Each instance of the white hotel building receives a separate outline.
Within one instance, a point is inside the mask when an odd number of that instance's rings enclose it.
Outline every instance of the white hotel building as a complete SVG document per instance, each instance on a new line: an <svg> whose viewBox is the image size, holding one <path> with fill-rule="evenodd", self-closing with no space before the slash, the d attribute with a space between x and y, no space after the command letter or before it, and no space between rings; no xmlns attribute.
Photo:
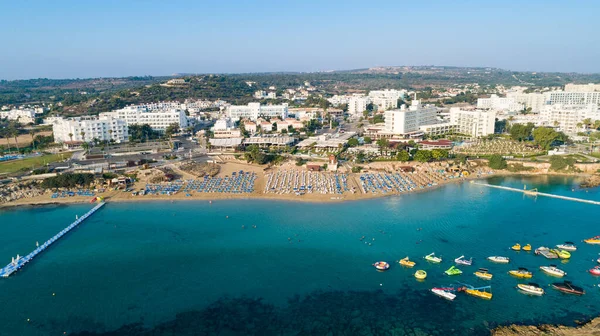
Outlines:
<svg viewBox="0 0 600 336"><path fill-rule="evenodd" d="M367 109L367 105L371 103L372 102L370 97L363 96L359 95L355 95L348 99L348 114L352 115L356 115L361 114Z"/></svg>
<svg viewBox="0 0 600 336"><path fill-rule="evenodd" d="M14 109L6 111L0 111L0 119L5 119L17 121L21 124L27 124L35 122L35 117L36 113L34 109Z"/></svg>
<svg viewBox="0 0 600 336"><path fill-rule="evenodd" d="M579 105L567 105L557 104L555 105L547 105L539 112L539 118L545 126L556 127L561 131L567 134L575 134L581 130L576 126L585 119L600 120L600 110L597 104Z"/></svg>
<svg viewBox="0 0 600 336"><path fill-rule="evenodd" d="M505 97L500 97L494 94L492 94L490 98L479 98L477 101L477 109L487 109L509 111L519 111L524 109L524 104L516 102L514 98Z"/></svg>
<svg viewBox="0 0 600 336"><path fill-rule="evenodd" d="M288 114L288 104L284 103L281 105L261 105L255 102L256 103L250 103L246 106L242 105L236 106L237 105L232 105L227 108L227 116L232 120L236 121L242 119L248 119L252 121L256 121L260 118L279 118L283 119L287 118Z"/></svg>
<svg viewBox="0 0 600 336"><path fill-rule="evenodd" d="M454 131L461 134L466 134L475 137L485 136L494 133L496 112L492 110L463 110L459 108L450 108L450 123L454 125Z"/></svg>
<svg viewBox="0 0 600 336"><path fill-rule="evenodd" d="M173 124L177 124L180 128L184 128L188 126L188 121L184 110L176 108L170 108L167 106L157 106L157 109L153 109L146 106L141 105L137 106L130 106L110 112L105 112L100 114L100 117L110 117L122 120L128 125L139 124L137 125L148 124L153 129L160 132L164 132L169 125Z"/></svg>
<svg viewBox="0 0 600 336"><path fill-rule="evenodd" d="M53 127L53 134L55 141L59 143L78 142L91 142L95 139L102 141L110 141L111 139L118 143L127 142L129 138L128 127L124 120L114 118L106 116L98 117L79 117L66 119L60 118L54 119L52 123Z"/></svg>

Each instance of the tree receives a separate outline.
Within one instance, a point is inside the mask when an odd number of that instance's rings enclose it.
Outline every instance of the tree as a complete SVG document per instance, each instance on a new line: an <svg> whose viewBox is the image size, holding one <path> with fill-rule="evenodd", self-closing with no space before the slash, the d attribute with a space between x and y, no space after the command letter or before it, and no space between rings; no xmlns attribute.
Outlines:
<svg viewBox="0 0 600 336"><path fill-rule="evenodd" d="M507 165L507 163L505 159L500 155L499 154L495 154L490 157L489 162L489 167L493 169L506 169Z"/></svg>
<svg viewBox="0 0 600 336"><path fill-rule="evenodd" d="M553 129L548 127L539 127L534 130L533 133L534 142L542 148L546 150L550 149L551 146L555 141L563 139L566 140L564 134L561 132L557 132Z"/></svg>
<svg viewBox="0 0 600 336"><path fill-rule="evenodd" d="M441 149L434 149L431 151L432 157L435 160L440 160L445 159L449 157L449 154L447 150Z"/></svg>
<svg viewBox="0 0 600 336"><path fill-rule="evenodd" d="M406 162L410 160L410 156L408 152L404 150L402 150L397 153L396 158L397 160L402 162Z"/></svg>
<svg viewBox="0 0 600 336"><path fill-rule="evenodd" d="M415 160L419 162L430 162L432 159L432 155L431 151L427 150L419 150L415 153L414 158Z"/></svg>
<svg viewBox="0 0 600 336"><path fill-rule="evenodd" d="M370 112L368 110L364 110L366 111L363 111L363 116L364 118L368 118Z"/></svg>
<svg viewBox="0 0 600 336"><path fill-rule="evenodd" d="M90 147L90 144L87 142L83 142L82 144L82 148L87 151Z"/></svg>
<svg viewBox="0 0 600 336"><path fill-rule="evenodd" d="M372 139L370 137L366 136L363 139L364 143L366 144L370 144L372 143Z"/></svg>
<svg viewBox="0 0 600 336"><path fill-rule="evenodd" d="M34 128L32 128L29 132L30 135L32 139L32 146L35 151L35 135L37 132L38 131Z"/></svg>
<svg viewBox="0 0 600 336"><path fill-rule="evenodd" d="M75 136L71 133L68 134L68 135L70 139L71 143L73 140L73 136Z"/></svg>
<svg viewBox="0 0 600 336"><path fill-rule="evenodd" d="M512 139L518 141L522 141L529 140L531 137L531 133L534 127L534 123L527 123L526 125L520 124L515 124L511 126L510 130L510 134Z"/></svg>
<svg viewBox="0 0 600 336"><path fill-rule="evenodd" d="M180 128L179 129L179 124L175 123L171 123L173 124L168 125L166 129L165 130L165 135L170 138L175 134L179 132Z"/></svg>
<svg viewBox="0 0 600 336"><path fill-rule="evenodd" d="M356 155L356 162L361 163L365 162L366 158L366 156L364 152L363 151L359 151Z"/></svg>
<svg viewBox="0 0 600 336"><path fill-rule="evenodd" d="M388 148L389 146L389 140L384 138L381 138L377 140L376 143L379 147L380 153L380 155L383 155L383 150ZM387 149L386 152L387 154Z"/></svg>
<svg viewBox="0 0 600 336"><path fill-rule="evenodd" d="M85 134L87 134L83 131L82 130L80 134L82 138L82 141L86 142L85 141Z"/></svg>
<svg viewBox="0 0 600 336"><path fill-rule="evenodd" d="M349 139L347 143L349 147L355 147L359 145L359 143L358 139L354 138L350 138L352 139Z"/></svg>
<svg viewBox="0 0 600 336"><path fill-rule="evenodd" d="M19 132L18 128L14 127L13 129L12 127L10 131L15 141L16 148L18 153L20 151L18 143L18 138Z"/></svg>

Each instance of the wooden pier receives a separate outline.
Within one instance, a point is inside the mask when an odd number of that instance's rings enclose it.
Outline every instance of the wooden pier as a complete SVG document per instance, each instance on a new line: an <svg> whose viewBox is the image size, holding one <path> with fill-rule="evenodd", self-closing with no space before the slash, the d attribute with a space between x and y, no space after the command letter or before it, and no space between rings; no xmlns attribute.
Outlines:
<svg viewBox="0 0 600 336"><path fill-rule="evenodd" d="M600 205L600 201L596 201L577 198L540 192L535 189L528 190L526 189L519 189L510 187L495 185L484 183L479 182L471 181L472 184L484 186L494 188L506 190L523 193L523 194L533 196L543 196L553 198L561 199L578 202L596 205Z"/></svg>

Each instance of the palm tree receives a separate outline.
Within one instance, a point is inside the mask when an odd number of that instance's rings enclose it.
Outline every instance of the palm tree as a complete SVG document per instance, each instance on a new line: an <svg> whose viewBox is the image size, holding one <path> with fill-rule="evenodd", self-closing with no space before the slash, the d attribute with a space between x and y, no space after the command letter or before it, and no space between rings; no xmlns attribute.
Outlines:
<svg viewBox="0 0 600 336"><path fill-rule="evenodd" d="M70 133L68 135L70 138L71 143L73 140L73 135L74 134Z"/></svg>
<svg viewBox="0 0 600 336"><path fill-rule="evenodd" d="M82 141L85 142L85 134L87 134L83 131L82 130L80 134L82 138Z"/></svg>
<svg viewBox="0 0 600 336"><path fill-rule="evenodd" d="M20 150L18 144L18 138L19 132L17 128L13 128L12 130L11 128L11 135L14 137L16 145L17 151L18 153Z"/></svg>
<svg viewBox="0 0 600 336"><path fill-rule="evenodd" d="M554 126L557 127L561 124L559 123L556 119L553 123Z"/></svg>
<svg viewBox="0 0 600 336"><path fill-rule="evenodd" d="M30 135L32 139L32 144L34 151L35 149L35 135L37 132L38 131L34 128L32 128L29 132Z"/></svg>
<svg viewBox="0 0 600 336"><path fill-rule="evenodd" d="M600 129L600 120L595 120L594 123L594 128L596 129Z"/></svg>
<svg viewBox="0 0 600 336"><path fill-rule="evenodd" d="M111 128L109 131L108 129L109 136L112 141L113 137L112 139L113 130Z"/></svg>

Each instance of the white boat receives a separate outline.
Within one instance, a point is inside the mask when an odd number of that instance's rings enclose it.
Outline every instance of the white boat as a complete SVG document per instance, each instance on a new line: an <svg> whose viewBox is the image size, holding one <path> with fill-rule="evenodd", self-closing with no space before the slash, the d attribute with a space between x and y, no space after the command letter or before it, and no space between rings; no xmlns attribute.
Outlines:
<svg viewBox="0 0 600 336"><path fill-rule="evenodd" d="M508 257L498 256L491 256L487 258L490 261L497 263L509 263L510 259Z"/></svg>
<svg viewBox="0 0 600 336"><path fill-rule="evenodd" d="M540 270L547 274L558 277L562 277L566 275L567 273L564 271L556 267L558 266L555 265L552 265L548 266L540 266Z"/></svg>
<svg viewBox="0 0 600 336"><path fill-rule="evenodd" d="M438 288L434 288L430 291L434 294L438 296L446 299L452 301L454 300L456 296L454 293L447 291L443 289Z"/></svg>
<svg viewBox="0 0 600 336"><path fill-rule="evenodd" d="M432 253L424 257L426 260L435 263L441 263L442 261L443 260L439 257L435 256L435 253Z"/></svg>
<svg viewBox="0 0 600 336"><path fill-rule="evenodd" d="M542 289L538 284L532 283L528 283L530 284L518 284L517 287L519 290L525 294L534 295L540 295L540 296L544 294L544 289Z"/></svg>
<svg viewBox="0 0 600 336"><path fill-rule="evenodd" d="M468 260L464 259L464 255L461 255L461 256L455 259L455 263L468 266L472 265L472 258L471 258Z"/></svg>
<svg viewBox="0 0 600 336"><path fill-rule="evenodd" d="M573 242L566 242L563 244L557 244L556 247L563 250L570 251L576 251L577 249L577 248Z"/></svg>

